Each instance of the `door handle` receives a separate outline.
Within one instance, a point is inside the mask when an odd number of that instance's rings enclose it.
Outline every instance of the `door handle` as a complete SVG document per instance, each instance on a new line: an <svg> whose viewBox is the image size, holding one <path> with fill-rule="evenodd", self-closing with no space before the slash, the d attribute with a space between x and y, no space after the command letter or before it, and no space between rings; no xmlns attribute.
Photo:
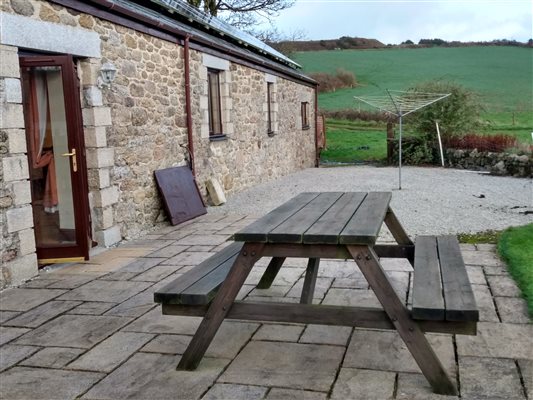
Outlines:
<svg viewBox="0 0 533 400"><path fill-rule="evenodd" d="M61 154L61 156L70 157L71 157L72 161L72 166L73 172L77 172L77 163L76 150L74 147L70 153L67 153L69 152Z"/></svg>

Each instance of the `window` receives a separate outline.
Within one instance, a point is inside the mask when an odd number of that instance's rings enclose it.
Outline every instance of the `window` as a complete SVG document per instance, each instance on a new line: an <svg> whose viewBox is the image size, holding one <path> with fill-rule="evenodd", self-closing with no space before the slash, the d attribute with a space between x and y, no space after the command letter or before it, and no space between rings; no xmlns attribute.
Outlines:
<svg viewBox="0 0 533 400"><path fill-rule="evenodd" d="M221 99L220 88L220 70L208 69L208 103L209 125L209 137L223 136L222 121Z"/></svg>
<svg viewBox="0 0 533 400"><path fill-rule="evenodd" d="M273 83L271 82L267 82L267 132L270 136L274 134L273 119Z"/></svg>
<svg viewBox="0 0 533 400"><path fill-rule="evenodd" d="M308 112L309 104L308 102L302 102L301 105L301 111L302 125L302 129L309 129L309 116Z"/></svg>

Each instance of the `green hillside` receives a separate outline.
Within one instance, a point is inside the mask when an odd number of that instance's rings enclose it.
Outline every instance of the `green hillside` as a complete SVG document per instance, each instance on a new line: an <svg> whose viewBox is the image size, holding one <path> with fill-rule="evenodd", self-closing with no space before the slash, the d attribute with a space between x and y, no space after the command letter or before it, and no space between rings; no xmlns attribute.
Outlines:
<svg viewBox="0 0 533 400"><path fill-rule="evenodd" d="M504 112L528 112L533 110L533 49L527 48L497 46L444 48L438 47L414 49L345 50L294 53L291 57L303 66L305 73L320 72L334 73L339 67L355 73L359 86L355 88L339 90L333 93L320 94L319 107L330 110L355 107L354 95L382 94L385 89L403 90L423 81L438 79L456 82L479 94L489 113Z"/></svg>

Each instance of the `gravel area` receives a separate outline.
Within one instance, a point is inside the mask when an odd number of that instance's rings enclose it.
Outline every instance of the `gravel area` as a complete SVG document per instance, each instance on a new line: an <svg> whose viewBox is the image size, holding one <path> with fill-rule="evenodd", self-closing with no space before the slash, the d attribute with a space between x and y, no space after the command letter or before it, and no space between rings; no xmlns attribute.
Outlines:
<svg viewBox="0 0 533 400"><path fill-rule="evenodd" d="M410 167L402 167L402 190L398 190L398 168L358 166L353 167L320 168L307 169L276 180L264 183L235 194L229 195L227 203L218 207L209 207L209 213L235 214L261 216L301 192L312 191L392 191L392 206L409 235L477 232L493 229L499 229L533 222L533 179L491 176L470 171L434 168Z"/></svg>

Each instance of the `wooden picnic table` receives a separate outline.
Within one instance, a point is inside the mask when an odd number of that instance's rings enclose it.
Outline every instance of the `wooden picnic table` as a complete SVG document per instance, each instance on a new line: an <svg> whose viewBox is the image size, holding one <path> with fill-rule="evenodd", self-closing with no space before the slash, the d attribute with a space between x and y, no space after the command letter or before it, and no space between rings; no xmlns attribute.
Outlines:
<svg viewBox="0 0 533 400"><path fill-rule="evenodd" d="M455 394L456 388L423 333L434 332L475 334L478 313L456 239L449 237L422 237L418 247L411 241L390 206L392 194L388 192L318 192L300 194L235 234L234 243L155 294L155 300L162 303L164 315L201 315L205 317L181 359L177 369L191 370L196 368L224 319L231 319L353 326L360 328L396 329L436 393ZM321 258L336 259L353 259L365 277L383 308L370 308L311 304ZM256 262L263 257L272 257L257 287L269 288L287 257L308 258L308 263L300 303L267 303L235 301L238 293ZM407 258L415 267L413 310L409 309L398 296L380 262L380 257ZM376 244L383 223L385 223L397 244ZM416 276L417 261L421 272Z"/></svg>

